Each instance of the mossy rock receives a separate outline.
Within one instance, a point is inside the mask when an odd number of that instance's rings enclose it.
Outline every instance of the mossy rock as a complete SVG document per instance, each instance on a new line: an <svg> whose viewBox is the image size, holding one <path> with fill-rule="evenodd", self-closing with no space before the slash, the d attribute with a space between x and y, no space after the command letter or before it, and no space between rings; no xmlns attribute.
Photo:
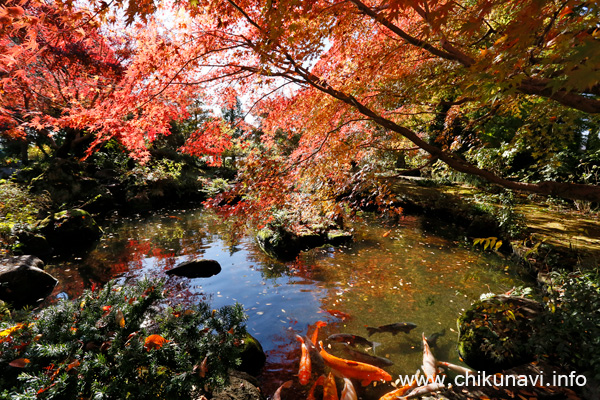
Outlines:
<svg viewBox="0 0 600 400"><path fill-rule="evenodd" d="M73 209L56 213L42 221L38 224L38 228L46 237L48 241L59 254L68 251L75 253L88 247L101 237L102 231L93 218L88 212L80 209Z"/></svg>
<svg viewBox="0 0 600 400"><path fill-rule="evenodd" d="M497 295L490 298L476 302L458 320L459 335L458 348L459 354L465 363L477 370L482 370L493 373L517 366L534 360L535 356L529 345L530 339L535 333L534 319L543 311L543 305L533 300L517 296Z"/></svg>
<svg viewBox="0 0 600 400"><path fill-rule="evenodd" d="M339 246L351 242L353 239L352 233L338 229L327 232L327 243L335 246Z"/></svg>
<svg viewBox="0 0 600 400"><path fill-rule="evenodd" d="M17 241L12 247L12 250L15 255L34 255L43 260L47 259L51 255L53 250L46 237L38 232L34 232L27 230L23 230L16 233Z"/></svg>
<svg viewBox="0 0 600 400"><path fill-rule="evenodd" d="M292 260L296 258L301 251L325 245L330 245L337 246L347 243L352 240L352 235L348 232L343 231L338 229L320 230L313 229L306 227L296 232L291 232L287 229L282 227L273 228L267 227L259 231L257 235L257 241L261 249L268 255L274 258L282 260Z"/></svg>
<svg viewBox="0 0 600 400"><path fill-rule="evenodd" d="M239 370L247 373L253 376L257 376L260 372L264 365L266 360L266 356L260 343L258 340L248 333L246 335L243 339L241 358L242 361Z"/></svg>

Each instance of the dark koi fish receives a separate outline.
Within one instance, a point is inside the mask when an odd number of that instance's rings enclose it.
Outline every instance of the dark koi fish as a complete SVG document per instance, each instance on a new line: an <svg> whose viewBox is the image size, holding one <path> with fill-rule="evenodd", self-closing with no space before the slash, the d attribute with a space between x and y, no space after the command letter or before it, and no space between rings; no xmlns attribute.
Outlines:
<svg viewBox="0 0 600 400"><path fill-rule="evenodd" d="M344 343L345 350L350 356L353 360L358 361L379 367L385 367L393 365L392 361L386 358L375 356L355 350L351 349L348 344Z"/></svg>
<svg viewBox="0 0 600 400"><path fill-rule="evenodd" d="M344 333L337 334L332 334L325 340L330 341L346 343L352 346L359 345L370 347L374 347L374 343L363 337L356 335Z"/></svg>
<svg viewBox="0 0 600 400"><path fill-rule="evenodd" d="M409 332L417 327L417 325L413 323L407 322L400 322L398 323L389 324L376 327L366 327L369 335L370 336L375 333L381 333L388 332L393 334L391 335L395 335L399 332L409 333Z"/></svg>
<svg viewBox="0 0 600 400"><path fill-rule="evenodd" d="M439 337L444 336L446 332L444 328L442 331L434 333L425 338L426 339L430 347L432 348L436 347Z"/></svg>
<svg viewBox="0 0 600 400"><path fill-rule="evenodd" d="M311 361L311 365L313 370L317 373L322 373L325 369L325 364L320 354L319 350L309 338L305 335L304 340L305 344L308 350Z"/></svg>

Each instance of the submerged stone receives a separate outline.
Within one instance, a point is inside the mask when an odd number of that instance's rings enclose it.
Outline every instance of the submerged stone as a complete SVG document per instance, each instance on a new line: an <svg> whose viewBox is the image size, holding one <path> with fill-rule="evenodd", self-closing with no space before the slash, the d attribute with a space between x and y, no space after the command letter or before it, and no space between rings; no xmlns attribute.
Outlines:
<svg viewBox="0 0 600 400"><path fill-rule="evenodd" d="M166 275L173 275L191 278L207 278L215 275L221 272L221 266L217 261L213 260L196 259L196 260L187 261L180 264L170 270L166 271Z"/></svg>

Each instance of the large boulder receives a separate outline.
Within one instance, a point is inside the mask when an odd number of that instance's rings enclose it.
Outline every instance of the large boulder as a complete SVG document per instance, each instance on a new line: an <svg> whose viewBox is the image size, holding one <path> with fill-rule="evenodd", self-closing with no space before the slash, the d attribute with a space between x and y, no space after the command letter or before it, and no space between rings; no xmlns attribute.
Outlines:
<svg viewBox="0 0 600 400"><path fill-rule="evenodd" d="M196 259L194 260L183 262L166 272L167 275L172 275L181 276L189 278L198 278L200 277L205 278L213 276L221 272L221 266L217 261L213 260Z"/></svg>
<svg viewBox="0 0 600 400"><path fill-rule="evenodd" d="M9 257L0 259L0 299L17 307L23 307L29 305L36 305L51 293L58 282L54 277L42 270L44 262L35 256L27 256Z"/></svg>
<svg viewBox="0 0 600 400"><path fill-rule="evenodd" d="M532 361L536 358L529 344L531 338L536 332L535 322L536 318L543 310L543 305L537 301L519 296L497 295L474 303L458 320L459 333L458 352L464 362L474 369L493 373L518 366Z"/></svg>
<svg viewBox="0 0 600 400"><path fill-rule="evenodd" d="M57 253L77 253L87 248L101 237L102 231L93 218L88 212L80 209L73 209L60 212L53 215L40 222L38 226L41 231Z"/></svg>

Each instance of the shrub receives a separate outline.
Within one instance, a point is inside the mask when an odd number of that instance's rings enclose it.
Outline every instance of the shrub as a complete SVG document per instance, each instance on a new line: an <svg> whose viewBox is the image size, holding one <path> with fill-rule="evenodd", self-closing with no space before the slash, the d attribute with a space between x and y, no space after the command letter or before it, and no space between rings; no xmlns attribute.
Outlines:
<svg viewBox="0 0 600 400"><path fill-rule="evenodd" d="M164 303L164 282L157 280L143 280L134 285L120 286L111 281L101 290L86 290L80 298L74 301L63 300L42 310L19 323L13 320L0 321L0 370L4 371L0 376L0 397L15 399L191 399L224 385L227 381L227 370L240 364L240 343L245 331L242 307L238 305L211 310L205 302L185 309L180 305L172 307Z"/></svg>
<svg viewBox="0 0 600 400"><path fill-rule="evenodd" d="M548 288L547 307L547 312L542 314L536 322L539 334L531 344L540 357L571 370L593 375L596 380L600 379L600 278L597 273L575 273L567 274L555 272L552 275L552 285Z"/></svg>

